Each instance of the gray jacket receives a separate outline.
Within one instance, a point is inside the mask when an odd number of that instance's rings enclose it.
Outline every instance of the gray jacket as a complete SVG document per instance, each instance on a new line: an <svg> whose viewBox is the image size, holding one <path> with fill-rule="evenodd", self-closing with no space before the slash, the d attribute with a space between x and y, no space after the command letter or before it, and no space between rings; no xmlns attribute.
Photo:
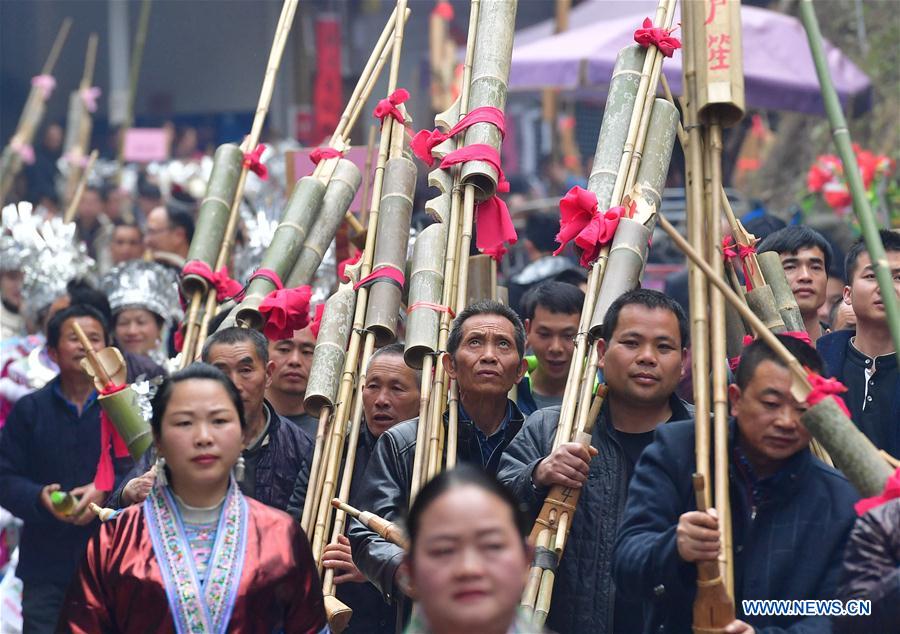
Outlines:
<svg viewBox="0 0 900 634"><path fill-rule="evenodd" d="M616 596L611 574L612 549L623 514L628 486L627 456L616 439L609 416L608 404L604 404L592 434L592 444L600 454L592 459L587 481L581 491L564 554L559 565L547 627L562 634L587 633L612 633ZM551 453L560 414L559 406L536 411L528 418L520 433L508 447L501 460L499 479L510 488L532 521L539 513L548 490L533 486L532 474L538 463ZM672 421L693 418L693 407L673 395L671 399ZM637 603L634 608L639 612L641 607Z"/></svg>
<svg viewBox="0 0 900 634"><path fill-rule="evenodd" d="M409 496L416 445L417 418L397 424L380 436L365 471L357 499L362 508L392 522L402 522L409 505ZM362 573L380 590L389 602L397 595L398 589L393 582L404 553L401 548L385 540L356 521L351 519L348 530L354 562ZM458 461L476 464L492 474L497 472L501 455L522 426L524 418L514 403L509 401L512 413L503 440L484 465L473 422L464 418L461 408L458 432ZM445 412L444 421L446 426L448 416Z"/></svg>

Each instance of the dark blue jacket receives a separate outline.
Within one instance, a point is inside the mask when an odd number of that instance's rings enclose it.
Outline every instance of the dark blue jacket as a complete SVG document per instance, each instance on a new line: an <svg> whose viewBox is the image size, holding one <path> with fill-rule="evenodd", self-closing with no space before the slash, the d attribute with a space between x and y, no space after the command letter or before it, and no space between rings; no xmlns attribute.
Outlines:
<svg viewBox="0 0 900 634"><path fill-rule="evenodd" d="M751 507L749 486L732 463L730 467L730 495L733 528L736 616L752 625L758 634L785 631L815 634L832 632L828 617L747 617L741 610L742 599L835 599L844 546L855 519L853 504L859 497L844 476L818 460L806 449L794 455L776 476L767 504ZM644 451L638 463L628 491L628 501L613 556L613 575L618 591L644 600L644 632L691 632L692 606L696 590L696 566L679 559L676 543L676 527L681 514L696 509L691 475L696 469L693 421L687 421L658 426L654 442ZM737 429L732 420L730 442L732 448Z"/></svg>
<svg viewBox="0 0 900 634"><path fill-rule="evenodd" d="M39 499L42 488L57 481L65 491L90 483L95 475L100 454L100 408L94 395L90 398L80 416L74 406L63 397L58 376L42 388L21 398L12 410L0 435L0 504L25 522L20 545L20 558L16 573L24 582L66 584L71 580L84 554L85 547L97 523L79 526L59 521L42 506ZM130 458L114 459L116 486L133 463Z"/></svg>
<svg viewBox="0 0 900 634"><path fill-rule="evenodd" d="M825 376L833 377L840 381L845 383L844 368L850 340L856 333L852 330L839 330L821 337L816 341L816 346L825 366ZM893 401L885 422L893 432L891 437L885 445L880 448L895 456L900 454L900 374L892 387L887 385L889 395L893 393ZM845 399L852 412L856 411L855 402L862 402L863 395L855 395L845 394Z"/></svg>

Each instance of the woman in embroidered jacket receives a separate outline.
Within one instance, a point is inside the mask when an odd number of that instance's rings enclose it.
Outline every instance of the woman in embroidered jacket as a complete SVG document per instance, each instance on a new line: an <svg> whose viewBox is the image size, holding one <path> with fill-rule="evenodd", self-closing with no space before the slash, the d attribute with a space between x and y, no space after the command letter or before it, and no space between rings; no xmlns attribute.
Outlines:
<svg viewBox="0 0 900 634"><path fill-rule="evenodd" d="M306 536L287 514L242 496L234 478L241 478L240 457L244 419L239 392L220 371L206 364L195 364L164 381L153 401L152 429L158 453L157 482L143 504L131 506L103 524L87 545L86 557L68 593L59 624L60 631L87 632L204 632L283 632L314 633L327 630L321 587Z"/></svg>

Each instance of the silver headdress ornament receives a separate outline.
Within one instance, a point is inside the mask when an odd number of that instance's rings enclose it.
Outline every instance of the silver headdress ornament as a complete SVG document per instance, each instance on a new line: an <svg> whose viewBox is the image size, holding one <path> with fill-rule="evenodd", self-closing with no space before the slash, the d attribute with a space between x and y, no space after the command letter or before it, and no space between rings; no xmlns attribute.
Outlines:
<svg viewBox="0 0 900 634"><path fill-rule="evenodd" d="M66 293L66 283L75 278L93 278L95 261L89 257L83 244L75 240L75 223L65 223L58 217L47 219L33 213L32 205L25 203L4 207L2 211L2 258L5 263L7 252L11 261L24 273L23 292L25 315L27 319L35 320L40 311L48 306L56 299Z"/></svg>
<svg viewBox="0 0 900 634"><path fill-rule="evenodd" d="M117 266L104 276L101 282L101 289L107 294L113 314L128 308L143 308L161 317L169 325L179 322L183 315L179 302L177 274L171 269L155 262L148 262L140 260L133 260Z"/></svg>

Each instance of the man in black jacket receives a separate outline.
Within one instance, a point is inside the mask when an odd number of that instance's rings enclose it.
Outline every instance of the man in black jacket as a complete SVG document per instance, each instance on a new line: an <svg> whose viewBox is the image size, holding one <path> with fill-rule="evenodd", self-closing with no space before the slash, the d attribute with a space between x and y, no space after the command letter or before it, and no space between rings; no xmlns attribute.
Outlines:
<svg viewBox="0 0 900 634"><path fill-rule="evenodd" d="M448 374L457 380L459 394L458 461L474 463L492 474L496 473L502 453L521 428L523 418L515 404L507 398L507 393L523 376L525 369L524 353L525 335L523 326L514 312L499 302L483 301L468 306L454 320L443 361ZM401 520L408 506L416 444L417 418L397 425L380 436L363 478L364 484L359 496L363 508L393 522ZM351 521L348 533L356 565L390 602L402 590L396 574L405 553L401 548L385 540L355 521Z"/></svg>
<svg viewBox="0 0 900 634"><path fill-rule="evenodd" d="M12 411L0 436L0 504L24 521L17 574L24 584L22 606L25 632L53 632L66 589L84 553L88 539L96 527L96 516L88 507L90 502L102 504L109 492L97 489L94 482L100 456L100 409L93 383L79 365L86 353L74 330L76 322L82 329L96 351L107 344L107 326L101 314L90 306L74 305L59 311L50 319L47 329L47 347L51 358L59 367L59 375L42 388L21 398ZM55 491L69 492L80 499L71 514L64 515L53 507L49 495ZM131 458L114 459L115 481L131 467Z"/></svg>
<svg viewBox="0 0 900 634"><path fill-rule="evenodd" d="M547 627L562 634L586 632L631 634L641 630L640 605L615 591L611 577L611 551L624 508L628 482L640 453L652 440L655 428L665 422L691 418L694 410L673 393L683 373L689 333L685 313L676 302L658 291L638 289L619 297L608 309L600 342L601 365L608 390L607 398L592 431L591 452L578 443L566 442L553 449L560 413L559 406L533 413L502 457L499 478L510 487L532 518L537 517L549 488L557 484L581 489L565 552L558 569Z"/></svg>
<svg viewBox="0 0 900 634"><path fill-rule="evenodd" d="M729 470L736 619L725 630L730 634L759 632L826 633L832 630L827 616L749 614L743 600L834 600L844 545L854 520L855 491L842 475L812 456L809 447L810 436L799 420L807 405L797 402L790 393L791 373L776 354L760 339L744 349L734 384L729 387L732 416L729 437ZM630 485L625 515L614 550L613 573L618 591L644 600L644 632L690 632L696 585L696 562L717 560L720 548L717 513L696 511L691 475L696 471L694 426L692 420L659 427L654 442L642 453ZM822 362L810 346L787 335L778 338L803 366L821 373Z"/></svg>

